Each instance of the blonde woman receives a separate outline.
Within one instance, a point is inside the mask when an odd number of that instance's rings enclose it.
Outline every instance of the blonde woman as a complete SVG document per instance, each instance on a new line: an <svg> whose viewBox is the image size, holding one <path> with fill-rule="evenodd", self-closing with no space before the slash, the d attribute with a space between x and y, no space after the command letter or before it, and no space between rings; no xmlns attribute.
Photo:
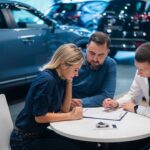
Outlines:
<svg viewBox="0 0 150 150"><path fill-rule="evenodd" d="M12 133L10 142L12 150L45 150L78 150L78 143L72 140L61 136L46 128L50 122L81 119L82 117L82 107L76 107L71 110L72 90L72 81L73 77L78 76L78 71L82 64L83 60L83 55L80 49L76 45L69 43L70 44L65 44L59 47L54 54L52 58L43 68L41 72L33 82L26 97L25 105L23 109L18 116L15 123L15 128Z"/></svg>

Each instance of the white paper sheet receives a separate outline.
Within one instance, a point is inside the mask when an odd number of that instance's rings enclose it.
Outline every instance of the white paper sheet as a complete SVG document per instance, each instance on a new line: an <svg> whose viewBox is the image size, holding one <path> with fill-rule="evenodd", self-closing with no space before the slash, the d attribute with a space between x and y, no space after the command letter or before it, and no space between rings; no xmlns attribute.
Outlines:
<svg viewBox="0 0 150 150"><path fill-rule="evenodd" d="M118 109L108 111L103 107L96 107L94 108L84 108L83 113L83 117L92 118L102 119L109 120L119 121L120 120L124 117L127 112L120 108Z"/></svg>

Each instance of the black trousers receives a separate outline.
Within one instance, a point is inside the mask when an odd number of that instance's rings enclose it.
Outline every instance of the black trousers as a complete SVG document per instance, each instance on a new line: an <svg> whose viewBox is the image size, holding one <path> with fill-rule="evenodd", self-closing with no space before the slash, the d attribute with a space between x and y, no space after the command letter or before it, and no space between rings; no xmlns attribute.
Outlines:
<svg viewBox="0 0 150 150"><path fill-rule="evenodd" d="M150 137L148 138L147 138L139 140L127 142L113 143L110 144L109 147L110 150L150 150Z"/></svg>
<svg viewBox="0 0 150 150"><path fill-rule="evenodd" d="M88 142L80 141L80 144L81 150L98 150L98 143L96 142Z"/></svg>
<svg viewBox="0 0 150 150"><path fill-rule="evenodd" d="M80 145L78 141L63 137L50 130L45 130L44 132L36 134L37 133L27 133L14 129L11 135L10 142L11 150L80 150Z"/></svg>

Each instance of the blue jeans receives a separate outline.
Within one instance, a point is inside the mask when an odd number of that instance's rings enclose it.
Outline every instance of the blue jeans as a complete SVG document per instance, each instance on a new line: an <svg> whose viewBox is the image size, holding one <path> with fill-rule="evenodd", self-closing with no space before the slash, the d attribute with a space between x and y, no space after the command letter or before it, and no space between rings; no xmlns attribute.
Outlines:
<svg viewBox="0 0 150 150"><path fill-rule="evenodd" d="M14 129L11 135L10 142L11 150L46 150L80 150L80 147L78 141L72 140L59 135L52 131L48 130L46 130L41 133L27 133Z"/></svg>

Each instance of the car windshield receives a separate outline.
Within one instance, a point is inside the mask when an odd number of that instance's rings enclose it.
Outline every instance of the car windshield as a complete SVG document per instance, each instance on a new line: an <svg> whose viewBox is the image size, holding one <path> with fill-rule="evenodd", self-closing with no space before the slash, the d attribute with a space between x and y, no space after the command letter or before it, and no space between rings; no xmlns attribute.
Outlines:
<svg viewBox="0 0 150 150"><path fill-rule="evenodd" d="M108 5L108 2L98 1L100 2L90 2L86 4L82 7L82 11L85 12L93 13L97 12L101 13L105 10Z"/></svg>
<svg viewBox="0 0 150 150"><path fill-rule="evenodd" d="M58 4L60 5L56 5L54 9L56 9L53 11L57 11L60 12L65 11L69 12L70 11L75 11L76 9L76 4L60 4L62 5Z"/></svg>
<svg viewBox="0 0 150 150"><path fill-rule="evenodd" d="M50 14L48 13L53 14L57 12L58 13L63 12L67 12L76 11L76 6L77 8L76 4L72 4L66 3L68 4L55 4L50 7L49 10L47 10L45 14Z"/></svg>
<svg viewBox="0 0 150 150"><path fill-rule="evenodd" d="M129 15L138 14L142 14L145 10L145 8L146 2L142 1L126 2L122 3L121 1L120 4L118 0L117 2L112 1L106 9L107 12L114 12L116 14L131 14Z"/></svg>

